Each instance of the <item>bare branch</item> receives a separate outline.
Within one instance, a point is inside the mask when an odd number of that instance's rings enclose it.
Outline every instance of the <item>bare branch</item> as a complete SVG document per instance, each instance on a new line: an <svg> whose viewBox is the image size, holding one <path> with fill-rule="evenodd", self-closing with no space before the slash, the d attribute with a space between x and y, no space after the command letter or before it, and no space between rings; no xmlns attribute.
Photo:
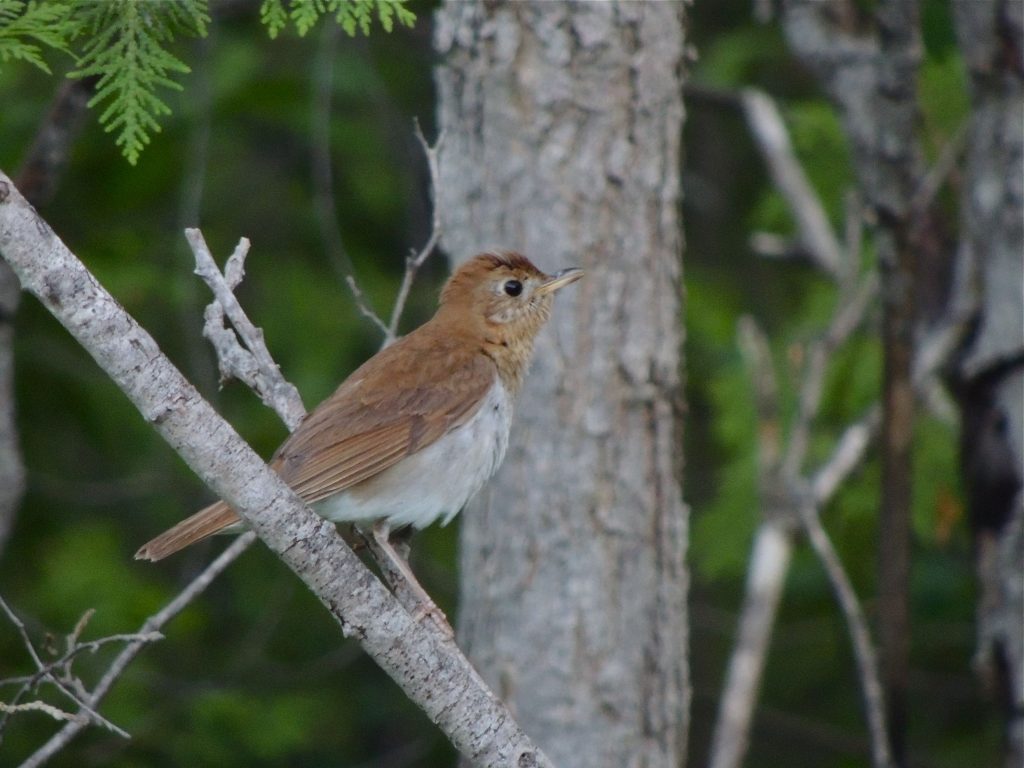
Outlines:
<svg viewBox="0 0 1024 768"><path fill-rule="evenodd" d="M44 680L54 686L56 690L79 707L80 713L86 721L95 723L124 738L130 738L128 733L101 715L82 699L69 680L59 679L54 673L55 665L43 662L29 636L25 625L9 606L4 599L0 596L0 609L17 630L23 644L37 669L37 673L25 684L8 707L4 709L3 717L0 721L0 731L5 726L6 720L12 712L16 711L21 697L30 690L35 689L39 682Z"/></svg>
<svg viewBox="0 0 1024 768"><path fill-rule="evenodd" d="M835 280L843 271L844 255L820 199L813 189L794 153L785 124L773 99L760 90L748 88L741 91L740 100L748 125L766 163L776 187L786 200L795 218L801 241L814 263Z"/></svg>
<svg viewBox="0 0 1024 768"><path fill-rule="evenodd" d="M12 714L31 711L39 711L43 712L56 720L65 721L74 721L80 719L87 719L75 714L66 712L54 706L40 700L32 701L13 705L0 701L0 712L7 714Z"/></svg>
<svg viewBox="0 0 1024 768"><path fill-rule="evenodd" d="M387 337L389 327L374 310L357 284L351 259L345 248L336 214L337 204L334 189L330 131L332 112L333 74L336 45L341 29L338 24L325 25L318 45L313 72L313 92L311 102L311 176L314 190L313 205L321 235L328 256L337 273L350 290L360 314L367 318Z"/></svg>
<svg viewBox="0 0 1024 768"><path fill-rule="evenodd" d="M739 768L746 753L752 719L773 628L791 560L794 543L794 526L800 511L805 482L800 474L807 450L811 426L818 413L825 374L831 354L856 330L877 293L878 277L872 273L857 284L841 278L836 308L825 334L811 346L801 386L797 414L783 450L777 388L768 339L752 318L742 317L738 327L738 342L755 386L758 421L759 483L763 518L755 535L735 645L731 654L715 727L710 762L711 768ZM848 583L840 565L836 562L824 565L831 576ZM875 711L868 710L869 725L873 736L877 736ZM865 678L865 701L870 700L872 681ZM859 612L853 592L842 595ZM877 686L877 670L865 665L874 674L873 683ZM888 741L873 749L888 751ZM860 630L851 622L851 634Z"/></svg>
<svg viewBox="0 0 1024 768"><path fill-rule="evenodd" d="M449 737L456 748L475 765L500 768L522 765L550 766L548 758L530 741L507 708L481 682L459 650L428 622L417 623L344 543L333 525L314 514L221 418L162 354L154 341L101 286L22 197L7 177L0 173L0 250L23 284L64 325L120 387L146 419L218 496L231 505L250 528L302 579L338 621L344 635L356 637L371 656Z"/></svg>
<svg viewBox="0 0 1024 768"><path fill-rule="evenodd" d="M784 476L792 481L801 473L809 443L812 423L818 414L829 360L832 353L846 342L861 324L868 309L877 295L879 283L877 273L872 272L864 278L859 287L843 281L835 312L823 337L811 345L801 383L797 413L791 430L782 470Z"/></svg>
<svg viewBox="0 0 1024 768"><path fill-rule="evenodd" d="M159 630L176 616L243 552L252 544L256 537L255 533L247 532L237 539L162 609L144 622L134 639L117 656L86 699L89 706L96 707L130 663L139 653L152 635L159 635ZM23 762L20 768L38 768L59 752L79 733L89 724L84 718L77 718L66 725Z"/></svg>
<svg viewBox="0 0 1024 768"><path fill-rule="evenodd" d="M389 327L369 305L366 301L365 297L354 276L350 274L345 276L345 281L349 288L356 302L357 308L361 314L372 322L382 332L385 346L390 340L390 335Z"/></svg>
<svg viewBox="0 0 1024 768"><path fill-rule="evenodd" d="M236 377L256 392L264 403L276 411L289 430L294 430L305 414L300 395L295 387L285 380L266 347L262 331L250 321L232 291L240 282L244 275L244 261L249 249L249 241L243 237L229 259L223 276L219 271L199 229L186 229L185 234L196 260L196 273L208 284L216 299L206 308L204 334L215 347L223 378ZM235 332L227 329L224 324L225 314Z"/></svg>
<svg viewBox="0 0 1024 768"><path fill-rule="evenodd" d="M883 690L880 680L877 655L872 643L869 629L855 592L842 563L831 542L820 520L817 507L805 504L800 506L801 519L812 547L825 569L848 627L860 678L866 718L871 736L873 764L877 768L883 768L892 764L885 714L886 710Z"/></svg>
<svg viewBox="0 0 1024 768"><path fill-rule="evenodd" d="M793 552L794 522L780 473L782 442L777 384L767 337L753 318L744 315L738 324L737 339L754 387L757 414L759 483L762 521L755 533L736 638L729 662L717 716L710 757L710 768L739 768L747 750L750 730L772 633Z"/></svg>
<svg viewBox="0 0 1024 768"><path fill-rule="evenodd" d="M736 639L730 658L717 715L708 768L739 768L746 754L754 709L757 701L768 649L793 551L793 532L790 526L779 520L766 520L758 526L751 553Z"/></svg>
<svg viewBox="0 0 1024 768"><path fill-rule="evenodd" d="M432 147L424 136L417 119L414 123L414 131L427 159L430 181L431 201L433 211L431 233L427 242L418 253L412 252L406 262L406 267L387 328L386 343L390 343L396 337L398 325L413 282L419 269L436 248L442 235L442 221L437 203L440 178L438 163L438 154L443 145L444 135L440 134Z"/></svg>

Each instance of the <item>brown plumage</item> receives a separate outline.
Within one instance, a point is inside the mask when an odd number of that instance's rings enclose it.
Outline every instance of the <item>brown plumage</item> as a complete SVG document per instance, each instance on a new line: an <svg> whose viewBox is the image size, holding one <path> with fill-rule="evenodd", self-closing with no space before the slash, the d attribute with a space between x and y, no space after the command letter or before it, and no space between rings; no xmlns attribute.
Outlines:
<svg viewBox="0 0 1024 768"><path fill-rule="evenodd" d="M441 517L446 523L497 467L506 449L512 397L520 390L531 355L534 338L549 316L554 291L583 275L579 270L564 270L554 277L543 274L524 255L494 252L472 258L456 271L442 290L439 309L431 320L366 361L306 418L275 454L269 465L303 498L327 519L365 524L381 520L420 528ZM238 515L223 502L214 503L144 545L136 554L138 559L158 560L194 542L240 523Z"/></svg>

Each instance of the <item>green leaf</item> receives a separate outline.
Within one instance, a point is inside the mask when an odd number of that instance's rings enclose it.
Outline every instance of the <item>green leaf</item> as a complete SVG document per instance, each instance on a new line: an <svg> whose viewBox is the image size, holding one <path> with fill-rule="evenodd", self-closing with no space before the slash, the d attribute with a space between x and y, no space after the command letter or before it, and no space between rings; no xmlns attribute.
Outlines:
<svg viewBox="0 0 1024 768"><path fill-rule="evenodd" d="M90 36L84 46L80 66L68 76L75 77L98 76L96 91L88 106L107 105L98 118L106 131L116 133L116 143L133 166L153 133L161 131L158 117L170 114L170 109L157 94L159 89L181 90L182 86L172 75L190 73L189 67L166 49L178 32L204 37L209 19L204 0L165 0L159 3L144 3L133 0L90 0L74 5L79 20Z"/></svg>
<svg viewBox="0 0 1024 768"><path fill-rule="evenodd" d="M282 3L282 0L263 0L260 10L260 16L261 22L267 27L269 36L273 39L287 26L288 20L288 15Z"/></svg>
<svg viewBox="0 0 1024 768"><path fill-rule="evenodd" d="M353 36L358 32L369 35L375 14L385 32L393 31L395 20L407 27L412 27L416 19L415 14L404 6L409 0L289 0L286 7L286 0L263 0L260 11L261 22L266 26L271 38L275 38L287 25L290 18L299 36L304 36L315 26L323 15L333 14L336 21L349 36Z"/></svg>
<svg viewBox="0 0 1024 768"><path fill-rule="evenodd" d="M68 44L77 32L77 26L70 16L70 5L59 0L43 3L21 0L0 0L0 62L19 60L27 62L49 74L51 70L42 57L43 48L53 49L72 56Z"/></svg>

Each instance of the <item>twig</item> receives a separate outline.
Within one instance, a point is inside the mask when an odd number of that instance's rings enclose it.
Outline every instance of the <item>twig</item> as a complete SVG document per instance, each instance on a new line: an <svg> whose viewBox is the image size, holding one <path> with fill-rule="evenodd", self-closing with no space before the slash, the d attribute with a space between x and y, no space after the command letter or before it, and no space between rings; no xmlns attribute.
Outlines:
<svg viewBox="0 0 1024 768"><path fill-rule="evenodd" d="M285 380L266 347L262 331L249 320L233 292L244 276L244 262L250 246L248 239L242 238L229 258L223 276L218 269L199 229L186 229L185 234L196 260L196 272L209 286L215 298L205 312L204 334L215 347L223 378L233 376L244 382L258 394L263 402L276 411L291 432L306 414L300 396L295 386ZM224 324L225 314L235 332L227 329Z"/></svg>
<svg viewBox="0 0 1024 768"><path fill-rule="evenodd" d="M43 662L37 652L24 624L1 596L0 599L0 608L17 630L25 647L37 669L38 673L16 695L10 706L16 708L22 695L36 686L40 680L47 680L62 694L79 707L83 714L88 716L85 722L91 721L104 727L123 738L130 738L127 732L98 713L68 686L67 682L58 679L53 672L53 666ZM6 710L0 724L1 729L4 725L12 710Z"/></svg>
<svg viewBox="0 0 1024 768"><path fill-rule="evenodd" d="M367 318L387 337L389 327L372 308L355 280L353 263L345 247L335 211L337 207L332 172L333 167L330 136L333 84L333 68L336 44L340 30L340 25L332 24L324 27L317 50L313 73L313 92L311 102L311 176L314 192L313 198L314 210L328 257L337 272L351 292L357 308L362 315Z"/></svg>
<svg viewBox="0 0 1024 768"><path fill-rule="evenodd" d="M836 309L823 337L813 344L808 354L799 396L797 413L791 430L782 469L783 475L792 481L801 473L809 443L812 423L819 410L829 358L833 352L845 343L861 324L871 304L877 296L879 283L877 273L872 272L865 277L859 286L854 287L847 281L842 281Z"/></svg>
<svg viewBox="0 0 1024 768"><path fill-rule="evenodd" d="M747 749L753 714L759 691L768 649L793 551L794 539L792 528L780 520L766 520L758 526L752 549L735 643L730 658L717 715L709 763L710 768L736 768L741 765Z"/></svg>
<svg viewBox="0 0 1024 768"><path fill-rule="evenodd" d="M812 504L802 504L800 508L801 519L811 545L825 569L848 628L861 682L865 713L870 733L873 764L877 768L891 765L890 742L886 724L884 694L880 679L878 661L872 642L869 629L855 592L842 563L829 538L820 520L817 508Z"/></svg>
<svg viewBox="0 0 1024 768"><path fill-rule="evenodd" d="M7 714L11 714L30 711L41 711L48 715L54 719L64 721L73 721L87 718L67 712L47 703L37 700L19 704L10 704L0 701L0 712Z"/></svg>
<svg viewBox="0 0 1024 768"><path fill-rule="evenodd" d="M773 99L758 89L747 88L742 90L739 99L748 125L766 163L776 187L786 200L795 218L801 241L814 263L835 280L841 275L844 260L842 248L837 240L820 199L813 189L793 150L785 124Z"/></svg>
<svg viewBox="0 0 1024 768"><path fill-rule="evenodd" d="M881 405L876 401L861 419L847 427L839 439L828 461L812 476L811 485L815 502L822 505L832 498L840 486L864 458L868 446L875 438L881 425Z"/></svg>
<svg viewBox="0 0 1024 768"><path fill-rule="evenodd" d="M382 333L385 345L391 342L389 328L380 317L369 305L366 301L363 293L354 275L349 274L345 276L345 283L349 288L356 302L357 308L361 314L372 322Z"/></svg>
<svg viewBox="0 0 1024 768"><path fill-rule="evenodd" d="M146 644L145 638L159 631L165 624L176 616L243 552L252 544L257 536L251 532L246 532L238 538L161 610L145 620L137 634L138 639L134 640L121 651L86 698L86 703L93 708L97 706L130 663ZM21 764L20 768L38 768L65 747L88 723L76 718L67 724Z"/></svg>
<svg viewBox="0 0 1024 768"><path fill-rule="evenodd" d="M390 343L396 337L398 325L402 314L414 279L420 267L433 252L439 243L443 230L441 217L437 201L439 197L440 177L438 162L438 155L444 140L444 133L440 134L432 147L422 133L418 120L414 124L414 133L422 148L427 160L430 179L430 190L433 213L432 217L431 232L427 242L419 252L412 252L406 262L406 267L387 328L386 343Z"/></svg>
<svg viewBox="0 0 1024 768"><path fill-rule="evenodd" d="M794 547L794 526L800 513L800 500L805 483L800 474L807 450L811 426L818 413L828 358L857 329L877 292L877 276L869 275L859 285L841 278L836 310L823 336L811 346L799 396L799 407L784 450L781 448L778 395L768 339L752 318L742 317L738 327L738 342L755 384L758 426L759 483L762 501L762 519L755 536L735 644L730 659L715 726L710 759L710 768L738 768L743 761L768 649ZM843 596L857 605L852 590ZM834 576L834 563L824 567ZM866 692L873 682L865 681ZM858 631L851 623L851 635Z"/></svg>
<svg viewBox="0 0 1024 768"><path fill-rule="evenodd" d="M778 390L768 339L752 317L743 316L738 324L737 339L755 389L758 441L758 469L762 520L755 534L735 643L730 657L716 720L709 763L710 768L739 768L747 749L750 729L771 638L794 546L794 521L785 496L785 489L780 472L781 440Z"/></svg>
<svg viewBox="0 0 1024 768"><path fill-rule="evenodd" d="M882 412L880 403L874 402L858 421L850 425L844 431L830 457L813 475L810 482L815 505L823 505L829 501L844 481L860 464L866 454L868 447L877 436L881 427ZM966 327L967 317L956 315L948 321L941 323L921 341L918 346L913 368L913 382L916 390L922 390L944 364L955 349Z"/></svg>

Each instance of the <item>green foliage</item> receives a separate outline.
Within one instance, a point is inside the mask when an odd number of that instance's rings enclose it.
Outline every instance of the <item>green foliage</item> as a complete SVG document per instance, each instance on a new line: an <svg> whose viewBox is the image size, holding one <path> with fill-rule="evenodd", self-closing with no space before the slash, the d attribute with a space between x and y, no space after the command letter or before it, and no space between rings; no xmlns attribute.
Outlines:
<svg viewBox="0 0 1024 768"><path fill-rule="evenodd" d="M160 94L162 90L181 91L180 76L190 73L190 67L169 49L177 37L205 37L209 16L208 0L27 0L0 0L0 62L19 59L51 73L43 57L44 48L61 51L75 58L78 66L67 76L76 78L97 77L96 93L89 103L90 107L104 106L98 120L107 132L116 134L115 143L133 166L153 135L161 131L161 120L172 112ZM291 22L302 37L325 15L331 15L351 37L359 31L368 36L375 16L385 31L392 31L395 21L412 28L416 17L401 0L263 0L259 17L273 39Z"/></svg>
<svg viewBox="0 0 1024 768"><path fill-rule="evenodd" d="M38 2L34 0L0 0L0 62L19 60L32 64L48 74L52 72L43 58L43 48L56 50L72 56L69 44L77 29L77 25L71 17L69 5L63 2Z"/></svg>
<svg viewBox="0 0 1024 768"><path fill-rule="evenodd" d="M313 28L322 16L332 14L348 35L353 36L359 31L368 36L375 13L381 25L386 32L392 31L395 20L407 27L412 27L416 18L415 14L404 6L408 0L290 0L290 13L286 6L286 0L263 0L260 9L260 16L272 39L287 27L289 19L293 22L299 35L304 36Z"/></svg>
<svg viewBox="0 0 1024 768"><path fill-rule="evenodd" d="M159 3L141 3L136 0L95 0L77 4L77 13L88 36L78 67L70 77L98 77L95 93L88 106L107 105L98 118L108 132L116 132L116 143L133 166L153 133L161 131L158 116L170 114L170 109L156 93L160 87L181 91L183 87L170 75L190 73L190 68L167 49L177 33L185 31L192 35L205 36L208 17L205 0L165 0Z"/></svg>

